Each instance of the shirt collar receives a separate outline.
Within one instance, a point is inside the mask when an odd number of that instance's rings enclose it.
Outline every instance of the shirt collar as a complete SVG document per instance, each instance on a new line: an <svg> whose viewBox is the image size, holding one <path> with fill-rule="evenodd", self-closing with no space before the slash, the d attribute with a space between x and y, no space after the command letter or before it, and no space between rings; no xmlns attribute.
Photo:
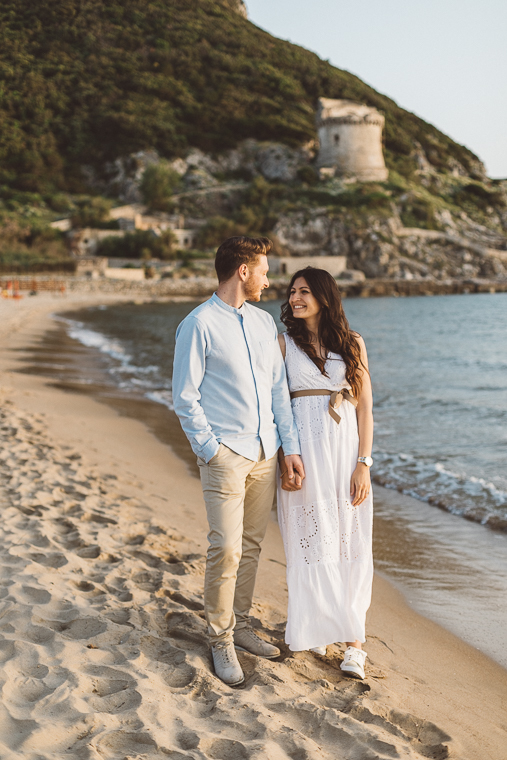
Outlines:
<svg viewBox="0 0 507 760"><path fill-rule="evenodd" d="M218 296L216 292L212 295L210 300L214 302L217 305L225 310L243 317L245 311L244 306L245 306L244 302L241 307L237 308L233 307L226 303Z"/></svg>

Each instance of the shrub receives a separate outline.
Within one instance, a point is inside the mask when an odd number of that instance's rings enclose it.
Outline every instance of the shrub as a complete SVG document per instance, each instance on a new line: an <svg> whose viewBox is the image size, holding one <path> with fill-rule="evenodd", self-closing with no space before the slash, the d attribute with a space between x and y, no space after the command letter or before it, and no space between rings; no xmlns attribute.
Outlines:
<svg viewBox="0 0 507 760"><path fill-rule="evenodd" d="M140 191L144 201L153 211L168 211L172 209L171 197L180 180L180 175L168 166L161 164L148 166L144 172L140 186Z"/></svg>
<svg viewBox="0 0 507 760"><path fill-rule="evenodd" d="M105 224L109 225L108 217L112 206L112 201L102 197L88 197L76 201L77 205L77 209L71 214L71 222L73 227L92 227L99 228L104 227Z"/></svg>
<svg viewBox="0 0 507 760"><path fill-rule="evenodd" d="M0 271L13 273L55 271L74 271L76 265L69 256L62 233L40 223L20 226L18 222L11 220L3 220L4 224L0 241Z"/></svg>
<svg viewBox="0 0 507 760"><path fill-rule="evenodd" d="M313 167L309 166L301 166L297 171L297 176L300 181L308 185L312 186L317 184L319 180L317 173Z"/></svg>
<svg viewBox="0 0 507 760"><path fill-rule="evenodd" d="M247 230L245 226L237 223L233 220L218 216L214 216L209 219L207 224L200 229L196 240L196 244L205 249L218 247L226 238L238 235L243 235L247 234Z"/></svg>
<svg viewBox="0 0 507 760"><path fill-rule="evenodd" d="M459 205L470 203L474 205L479 209L484 210L489 206L505 206L505 199L502 193L496 189L490 190L486 188L482 185L477 183L470 183L459 190L455 197L455 202Z"/></svg>
<svg viewBox="0 0 507 760"><path fill-rule="evenodd" d="M403 225L407 227L415 227L429 229L437 229L438 227L435 217L434 208L430 201L422 198L415 198L407 201L404 205L400 214Z"/></svg>
<svg viewBox="0 0 507 760"><path fill-rule="evenodd" d="M116 257L149 260L154 257L163 260L172 260L175 256L175 237L170 229L158 236L152 231L137 230L122 237L109 237L102 240L97 247L97 255L112 258Z"/></svg>
<svg viewBox="0 0 507 760"><path fill-rule="evenodd" d="M54 211L58 213L63 213L71 211L74 207L74 205L71 200L66 194L62 193L58 193L54 194L50 194L45 196L45 200L48 206Z"/></svg>

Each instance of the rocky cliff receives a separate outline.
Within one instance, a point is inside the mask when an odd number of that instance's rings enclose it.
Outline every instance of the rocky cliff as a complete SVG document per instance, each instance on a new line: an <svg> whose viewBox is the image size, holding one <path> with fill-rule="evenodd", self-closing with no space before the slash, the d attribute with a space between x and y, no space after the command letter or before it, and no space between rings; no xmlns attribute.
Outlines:
<svg viewBox="0 0 507 760"><path fill-rule="evenodd" d="M349 269L361 271L369 278L438 279L471 277L500 278L507 276L507 182L490 181L483 172L480 179L473 179L455 167L449 172L438 172L431 167L421 146L414 146L414 159L420 167L415 178L405 178L392 171L388 180L382 183L359 183L352 178L320 180L314 167L315 151L313 143L297 149L278 143L249 140L230 150L215 156L196 150L166 165L181 177L170 202L174 210L200 220L205 225L200 234L200 247L211 249L229 234L268 234L275 240L275 253L297 257L346 255ZM164 164L154 152L136 154L128 166L120 160L113 166L110 180L125 202L140 201L139 182L147 165Z"/></svg>

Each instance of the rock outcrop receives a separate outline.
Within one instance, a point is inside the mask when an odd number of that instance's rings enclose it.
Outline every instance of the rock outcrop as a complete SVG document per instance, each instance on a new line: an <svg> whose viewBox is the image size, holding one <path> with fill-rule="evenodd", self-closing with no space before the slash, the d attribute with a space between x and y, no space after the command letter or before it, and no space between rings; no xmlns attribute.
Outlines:
<svg viewBox="0 0 507 760"><path fill-rule="evenodd" d="M463 277L482 277L491 278L507 275L507 238L485 227L475 223L465 215L457 222L451 218L451 223L441 230L429 230L403 227L398 215L383 219L372 215L361 224L345 215L335 215L324 208L294 212L280 216L273 233L283 248L295 256L320 256L338 255L347 257L348 268L362 271L369 278L402 278L406 279L431 278L439 280Z"/></svg>

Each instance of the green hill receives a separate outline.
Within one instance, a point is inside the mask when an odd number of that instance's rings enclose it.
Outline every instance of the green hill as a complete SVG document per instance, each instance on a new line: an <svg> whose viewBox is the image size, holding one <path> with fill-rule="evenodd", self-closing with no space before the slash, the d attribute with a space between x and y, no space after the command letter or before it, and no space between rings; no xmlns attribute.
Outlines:
<svg viewBox="0 0 507 760"><path fill-rule="evenodd" d="M442 172L457 161L469 176L481 178L481 166L476 156L419 118L401 108L351 74L334 67L309 51L264 32L233 10L234 0L4 0L0 7L0 185L31 192L84 191L83 164L101 169L107 161L151 147L167 158L183 155L192 146L211 153L230 148L245 138L279 141L295 147L315 137L314 116L318 96L349 98L383 109L386 117L385 148L387 166L408 177L417 168L412 154L415 140L420 143L429 161Z"/></svg>

